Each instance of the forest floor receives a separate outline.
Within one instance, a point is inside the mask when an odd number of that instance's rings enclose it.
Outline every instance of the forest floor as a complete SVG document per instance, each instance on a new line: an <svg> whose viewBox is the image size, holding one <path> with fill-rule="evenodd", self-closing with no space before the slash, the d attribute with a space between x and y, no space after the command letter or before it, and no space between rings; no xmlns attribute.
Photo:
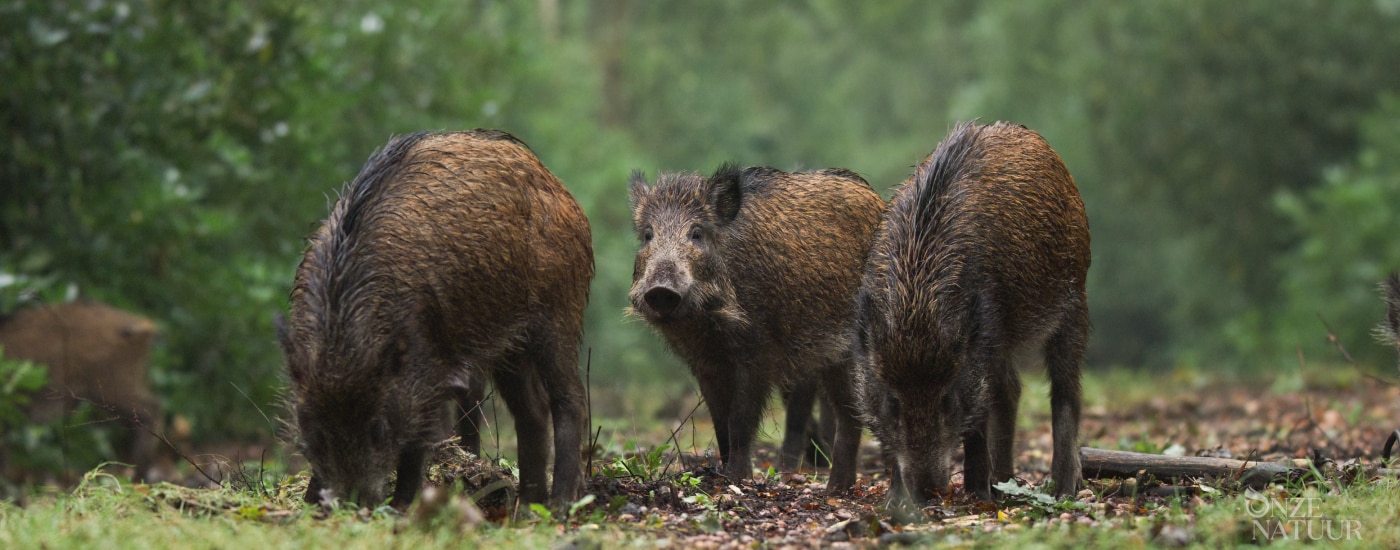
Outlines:
<svg viewBox="0 0 1400 550"><path fill-rule="evenodd" d="M301 503L306 479L299 466L247 449L236 459L194 458L217 484L195 473L188 484L134 484L100 470L89 473L75 490L36 490L18 503L0 504L0 548L29 548L101 544L116 547L326 547L454 547L479 545L563 548L867 547L888 545L983 546L1221 546L1321 542L1373 547L1400 547L1400 481L1391 473L1377 471L1383 441L1400 425L1400 386L1350 368L1288 370L1266 380L1229 378L1192 370L1161 374L1115 371L1086 373L1082 446L1177 456L1209 456L1264 462L1307 460L1304 474L1251 490L1227 476L1216 479L1161 480L1142 475L1129 479L1088 480L1075 499L1056 500L1038 491L1048 472L1051 453L1047 387L1037 375L1026 375L1018 438L1017 482L999 503L985 503L963 492L959 473L942 501L895 519L885 508L888 484L875 442L863 442L859 483L847 496L826 496L825 471L776 472L776 419L769 419L752 479L728 479L718 473L711 428L692 394L651 392L632 400L634 411L615 409L598 421L586 497L564 509L512 508L512 465L499 443L491 459L474 458L451 444L440 445L422 498L406 512ZM497 441L514 440L505 427Z"/></svg>

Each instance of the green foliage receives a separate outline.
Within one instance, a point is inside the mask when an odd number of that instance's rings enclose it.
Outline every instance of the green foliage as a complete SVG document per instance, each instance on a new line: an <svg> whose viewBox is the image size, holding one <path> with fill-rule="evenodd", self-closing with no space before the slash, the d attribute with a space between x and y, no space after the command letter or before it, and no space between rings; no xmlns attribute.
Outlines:
<svg viewBox="0 0 1400 550"><path fill-rule="evenodd" d="M104 457L115 456L111 432L94 428L96 422L103 417L86 403L80 403L60 415L39 415L31 419L30 408L32 401L48 388L47 367L32 362L6 358L0 346L0 454L13 472L24 472L30 479L41 479L47 476L61 476L70 466L79 465L86 467L100 463ZM6 492L0 483L0 498Z"/></svg>
<svg viewBox="0 0 1400 550"><path fill-rule="evenodd" d="M592 509L594 513L589 515L588 519L598 521L602 516L603 512L601 508L592 506L596 499L596 495L588 494L578 500L568 504L565 516L559 519L565 524L584 519L579 513L581 510ZM540 522L548 524L554 521L554 513L547 505L540 503L530 503L528 509Z"/></svg>
<svg viewBox="0 0 1400 550"><path fill-rule="evenodd" d="M265 346L250 345L270 332L270 314L289 261L269 255L294 249L272 237L283 232L290 202L275 178L293 99L287 81L276 75L298 72L302 57L292 43L297 16L276 2L221 4L145 1L123 3L46 1L6 3L1 10L0 74L7 75L0 106L14 133L0 145L0 175L7 189L0 201L0 255L30 275L74 283L86 295L155 316L167 324L167 343L179 365L156 365L156 387L176 409L197 420L198 433L250 434L257 416L254 404L269 404L277 392L276 364ZM250 404L236 393L208 389L241 386L255 401Z"/></svg>
<svg viewBox="0 0 1400 550"><path fill-rule="evenodd" d="M681 473L680 477L675 481L677 486L683 489L692 491L700 489L700 486L703 481L703 478L693 475L691 472L687 471Z"/></svg>
<svg viewBox="0 0 1400 550"><path fill-rule="evenodd" d="M994 489L1002 493L1004 500L1000 507L1008 508L1019 504L1023 504L1028 506L1021 515L1036 518L1058 515L1064 512L1089 509L1087 505L1072 498L1057 499L1052 495L1038 491L1031 487L1020 485L1016 480L1013 479L993 484Z"/></svg>
<svg viewBox="0 0 1400 550"><path fill-rule="evenodd" d="M1139 437L1135 439L1125 438L1119 438L1118 443L1119 448L1125 450L1139 453L1152 454L1160 454L1167 448L1167 444L1154 441L1145 434L1139 434Z"/></svg>
<svg viewBox="0 0 1400 550"><path fill-rule="evenodd" d="M592 494L587 494L578 500L570 504L568 508L568 516L571 521L577 517L578 517L578 512L592 505L596 499L596 496Z"/></svg>
<svg viewBox="0 0 1400 550"><path fill-rule="evenodd" d="M606 477L615 478L631 478L644 482L658 481L664 475L667 464L666 451L670 448L669 444L664 444L649 450L645 450L634 441L630 440L626 442L622 453L610 461L603 464L600 468L600 473Z"/></svg>
<svg viewBox="0 0 1400 550"><path fill-rule="evenodd" d="M1279 282L1287 273L1275 261L1295 244L1298 235L1270 202L1277 192L1315 187L1324 168L1353 154L1357 124L1382 91L1400 88L1400 74L1373 52L1400 49L1395 11L1373 3L1289 2L1286 7L1270 2L1071 3L1062 2L992 2L969 25L967 47L980 74L966 83L953 109L954 116L1014 119L1042 132L1065 160L1084 194L1094 237L1094 267L1090 277L1090 303L1096 330L1091 352L1094 362L1169 365L1176 359L1238 366L1259 349L1239 348L1240 336L1256 338L1271 331L1272 308L1280 303Z"/></svg>
<svg viewBox="0 0 1400 550"><path fill-rule="evenodd" d="M106 459L117 455L114 443L115 430L97 429L99 423L110 421L110 417L85 403L79 403L62 416L25 423L6 430L0 444L6 448L8 466L19 472L23 472L33 481L47 478L60 479L75 468L79 470L101 464Z"/></svg>
<svg viewBox="0 0 1400 550"><path fill-rule="evenodd" d="M1298 244L1275 264L1284 275L1275 339L1279 346L1300 346L1308 357L1336 361L1339 354L1326 337L1328 325L1352 355L1367 365L1389 365L1393 360L1393 350L1371 344L1367 336L1386 314L1376 286L1390 273L1400 270L1400 233L1396 232L1397 208L1400 203L1400 95L1385 96L1379 107L1362 121L1360 128L1361 146L1354 160L1327 170L1323 183L1304 192L1279 192L1273 203L1302 237Z"/></svg>
<svg viewBox="0 0 1400 550"><path fill-rule="evenodd" d="M25 410L33 395L47 386L47 368L27 361L9 359L4 356L3 346L0 346L0 430L8 434L26 422Z"/></svg>
<svg viewBox="0 0 1400 550"><path fill-rule="evenodd" d="M561 529L546 523L443 531L405 528L401 518L343 510L324 516L302 512L293 495L282 498L251 497L224 489L192 490L162 484L139 491L105 475L92 473L74 493L37 499L23 507L0 501L0 546L11 548L56 548L85 547L100 543L104 548L233 547L283 548L290 547L380 548L398 545L416 548L552 548L572 545L602 548L671 545L686 540L656 524L620 523L584 530ZM1242 494L1203 499L1199 504L1162 505L1150 500L1141 505L1156 518L1091 507L1089 514L1099 525L1049 525L1043 521L1003 523L1000 530L985 529L980 525L970 530L906 528L895 541L978 547L1127 548L1180 545L1207 548L1251 546L1269 542L1297 546L1299 541L1324 540L1331 526L1332 540L1340 539L1340 521L1354 525L1351 545L1382 548L1400 545L1400 530L1394 525L1394 512L1400 504L1400 482L1384 477L1370 483L1340 484L1335 491L1310 488L1300 493L1275 487L1262 495ZM1255 520L1298 521L1273 542L1264 538ZM1180 527L1183 540L1158 538L1164 524ZM856 538L855 543L876 545L877 538ZM1298 513L1291 498L1308 499ZM1274 503L1262 512L1261 497ZM1040 508L1025 512L1035 518Z"/></svg>
<svg viewBox="0 0 1400 550"><path fill-rule="evenodd" d="M1051 495L1044 493L1038 492L1031 488L1022 486L1014 480L1007 480L994 484L993 488L1001 492L1008 500L1026 503L1045 513L1053 511L1057 500Z"/></svg>
<svg viewBox="0 0 1400 550"><path fill-rule="evenodd" d="M192 421L197 439L270 438L283 380L270 318L282 308L305 240L340 187L390 135L424 129L502 128L525 140L580 201L592 225L597 273L586 317L585 340L594 385L655 382L680 372L655 335L624 315L636 246L624 187L628 171L710 170L723 160L798 169L842 165L863 174L886 195L959 119L1014 120L1040 131L1064 158L1084 194L1094 235L1092 364L1168 366L1177 363L1268 367L1302 344L1309 357L1328 357L1317 314L1366 362L1385 352L1360 338L1380 315L1372 288L1381 275L1400 266L1385 228L1395 216L1395 101L1400 75L1380 52L1400 50L1395 3L1274 2L881 2L680 2L517 3L237 2L18 0L0 5L0 114L11 131L0 145L0 271L50 299L73 290L159 320L166 338L151 375L167 409ZM0 288L0 312L22 305L21 296Z"/></svg>

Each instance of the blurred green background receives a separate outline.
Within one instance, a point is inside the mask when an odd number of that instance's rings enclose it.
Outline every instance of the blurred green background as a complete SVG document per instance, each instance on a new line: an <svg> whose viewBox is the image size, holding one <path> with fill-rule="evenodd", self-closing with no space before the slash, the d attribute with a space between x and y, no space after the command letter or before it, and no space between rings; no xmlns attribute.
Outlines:
<svg viewBox="0 0 1400 550"><path fill-rule="evenodd" d="M1310 364L1343 365L1322 319L1367 371L1393 369L1393 351L1373 344L1370 329L1383 316L1375 285L1400 263L1400 1L1075 2L1071 1L694 2L682 1L391 2L341 1L16 0L0 2L0 244L0 311L77 292L157 319L166 335L154 365L155 386L169 410L193 421L196 440L266 439L283 381L271 319L282 308L304 243L342 186L390 135L425 129L501 128L525 140L572 191L592 220L597 268L585 336L594 387L628 388L689 377L641 323L623 318L634 248L624 187L629 170L710 170L723 161L790 169L841 166L860 172L885 196L958 120L1021 122L1042 133L1074 173L1090 212L1094 256L1089 295L1095 326L1089 368L1202 368L1265 378L1275 369L1296 369L1300 351Z"/></svg>

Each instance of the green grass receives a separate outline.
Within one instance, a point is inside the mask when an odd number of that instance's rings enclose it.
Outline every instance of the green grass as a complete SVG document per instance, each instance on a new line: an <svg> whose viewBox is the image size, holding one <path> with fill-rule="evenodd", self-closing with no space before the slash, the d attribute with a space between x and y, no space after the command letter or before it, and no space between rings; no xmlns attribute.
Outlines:
<svg viewBox="0 0 1400 550"><path fill-rule="evenodd" d="M476 546L511 546L544 547L561 538L552 525L527 524L517 527L488 527L468 529L432 522L422 525L385 512L366 514L342 509L324 516L318 509L300 504L291 492L259 496L248 492L224 489L198 491L169 486L132 486L102 475L89 475L84 485L66 495L38 499L24 508L0 503L0 548L71 548L88 547L119 548L387 548L456 548Z"/></svg>
<svg viewBox="0 0 1400 550"><path fill-rule="evenodd" d="M586 521L567 528L553 521L536 520L470 527L448 521L417 521L383 513L368 514L341 509L322 518L316 509L299 505L291 494L256 495L225 489L198 492L215 507L207 508L182 500L197 492L179 488L132 486L96 474L73 493L40 499L25 508L0 503L0 548L67 548L100 546L106 548L304 548L308 547L369 548L553 547L573 541L584 547L652 546L667 533ZM1251 546L1260 541L1282 546L1312 542L1338 543L1359 547L1398 547L1400 539L1396 518L1400 510L1400 483L1390 479L1357 485L1334 492L1314 488L1282 487L1265 492L1272 505L1240 496L1172 501L1150 516L1121 515L1089 505L1091 520L1062 521L1053 514L1034 514L1012 508L1008 519L957 526L915 526L903 536L910 542L959 546L1037 548L1104 547L1131 548L1186 543L1192 546L1217 547Z"/></svg>
<svg viewBox="0 0 1400 550"><path fill-rule="evenodd" d="M276 472L267 475L275 482L258 489L250 488L246 479L235 488L190 489L168 485L135 485L99 472L89 473L75 490L31 493L23 506L0 502L0 548L243 548L433 548L492 547L556 548L569 543L581 548L655 547L665 538L675 545L696 544L696 540L645 516L623 523L602 499L574 511L559 510L518 520L473 524L450 511L398 514L388 510L328 510L300 503L301 479ZM1096 495L1076 502L1046 503L1027 493L998 510L968 513L945 521L903 527L898 540L922 546L1047 548L1187 546L1191 547L1284 546L1317 543L1364 547L1400 547L1400 479L1361 477L1347 486L1336 474L1323 483L1277 484L1254 496L1211 489L1199 496L1170 499L1104 499L1104 484L1091 486ZM1085 407L1118 412L1158 399L1199 392L1223 382L1195 371L1160 374L1114 372L1085 375ZM639 407L629 419L600 420L607 458L594 463L597 470L620 463L655 469L661 459L650 455L676 420L655 420L649 408ZM1048 405L1042 376L1028 372L1022 410L1023 428L1045 430ZM693 495L709 497L695 490L701 484L676 469L656 475ZM1164 441L1133 433L1113 433L1109 436L1132 446L1160 446ZM1346 384L1308 379L1304 386L1335 391ZM700 446L713 437L705 424L699 431ZM857 544L876 544L876 538L855 538ZM1341 413L1362 418L1348 409ZM689 451L689 440L679 442Z"/></svg>

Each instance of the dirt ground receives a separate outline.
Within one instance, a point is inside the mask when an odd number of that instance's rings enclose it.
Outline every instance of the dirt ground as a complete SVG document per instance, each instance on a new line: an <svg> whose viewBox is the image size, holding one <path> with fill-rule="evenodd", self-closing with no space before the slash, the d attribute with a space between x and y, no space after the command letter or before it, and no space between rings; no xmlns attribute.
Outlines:
<svg viewBox="0 0 1400 550"><path fill-rule="evenodd" d="M1160 480L1147 477L1125 480L1088 480L1075 502L1055 502L1020 489L998 504L986 503L963 492L959 472L944 500L895 520L886 509L888 481L875 443L867 440L862 446L861 473L856 487L847 495L827 496L824 470L758 475L751 479L728 479L719 473L718 460L702 447L689 452L602 454L595 456L587 490L593 501L574 512L572 522L618 524L635 533L667 538L689 548L755 544L811 546L923 541L951 534L1011 530L1064 523L1095 525L1122 516L1150 516L1164 510L1199 505L1202 492L1230 492L1242 489L1232 480ZM1080 441L1086 446L1185 456L1205 456L1267 462L1308 458L1329 483L1357 483L1373 477L1385 437L1400 425L1400 388L1382 380L1363 376L1345 384L1292 391L1261 385L1197 382L1171 395L1141 398L1125 397L1126 406L1111 398L1085 408ZM506 470L445 445L440 451L430 482L476 495L487 521L502 521L511 516ZM1019 434L1017 470L1021 488L1036 487L1048 476L1051 445L1049 421L1042 408L1024 412ZM690 419L676 431L710 434L707 421ZM776 462L775 447L762 448L757 461L761 471Z"/></svg>
<svg viewBox="0 0 1400 550"><path fill-rule="evenodd" d="M1117 525L1174 511L1190 510L1223 495L1239 494L1244 489L1231 478L1170 480L1141 475L1132 479L1088 479L1075 500L1056 501L1033 490L1047 480L1052 448L1045 387L1028 377L1018 428L1017 482L998 503L985 503L963 491L960 471L941 501L897 516L886 509L888 478L875 441L863 440L858 483L847 495L827 496L824 469L780 473L769 469L777 462L775 434L767 433L755 459L759 472L749 479L728 479L720 473L710 423L694 398L679 407L668 402L661 422L647 411L649 428L602 420L590 465L585 501L567 510L515 509L512 472L499 447L515 439L505 425L485 459L469 455L449 441L438 447L423 496L402 520L449 517L466 524L506 522L549 514L567 536L586 537L589 529L608 529L684 547L781 546L843 546L956 540L960 537L1059 526ZM1400 387L1388 380L1354 372L1307 377L1297 372L1268 381L1232 380L1198 373L1098 375L1086 377L1086 398L1079 441L1081 446L1188 457L1204 456L1266 463L1304 459L1321 475L1290 480L1288 491L1307 486L1338 487L1395 475L1377 471L1384 441L1400 424ZM305 516L299 498L305 487L304 462L274 445L225 445L190 454L176 481L190 490L152 486L148 491L180 509L221 510L259 509L269 518ZM240 503L201 489L220 486L252 489L265 500ZM1167 521L1152 537L1169 544L1175 535Z"/></svg>

